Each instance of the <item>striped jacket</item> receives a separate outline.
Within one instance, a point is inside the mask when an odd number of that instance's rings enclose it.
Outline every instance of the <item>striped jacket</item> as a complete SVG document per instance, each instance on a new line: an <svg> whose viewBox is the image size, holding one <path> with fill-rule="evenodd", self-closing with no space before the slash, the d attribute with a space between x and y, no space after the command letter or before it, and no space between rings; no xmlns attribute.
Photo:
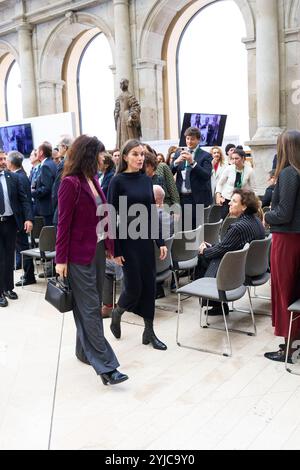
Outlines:
<svg viewBox="0 0 300 470"><path fill-rule="evenodd" d="M265 239L265 230L260 220L254 214L252 215L242 214L236 221L231 224L227 231L223 240L217 244L204 250L203 257L204 255L205 260L210 261L204 277L215 277L221 260L222 258L227 252L242 249L246 243L249 243L253 240Z"/></svg>

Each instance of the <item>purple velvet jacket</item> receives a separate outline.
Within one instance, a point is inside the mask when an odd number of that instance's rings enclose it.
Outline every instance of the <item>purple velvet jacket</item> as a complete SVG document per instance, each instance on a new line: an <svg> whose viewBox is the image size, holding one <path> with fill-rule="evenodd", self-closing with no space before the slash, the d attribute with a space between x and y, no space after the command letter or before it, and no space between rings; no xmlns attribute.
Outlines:
<svg viewBox="0 0 300 470"><path fill-rule="evenodd" d="M96 227L100 219L96 214L97 210L97 205L86 178L82 175L78 176L68 176L62 179L59 190L58 197L59 218L56 245L56 263L62 264L67 263L73 263L83 265L90 264L94 257L96 251L97 241ZM106 237L105 242L105 247L112 255L114 251L114 242ZM95 176L94 183L103 203L107 202L96 177Z"/></svg>

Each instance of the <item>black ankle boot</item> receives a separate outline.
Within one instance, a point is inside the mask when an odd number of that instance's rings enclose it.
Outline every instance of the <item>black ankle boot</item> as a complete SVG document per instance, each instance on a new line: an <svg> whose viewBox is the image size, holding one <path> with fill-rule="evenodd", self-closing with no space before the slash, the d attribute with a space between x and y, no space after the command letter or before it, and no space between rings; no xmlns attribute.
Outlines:
<svg viewBox="0 0 300 470"><path fill-rule="evenodd" d="M108 384L112 385L120 383L125 381L128 380L129 377L127 375L120 372L116 369L112 371L107 373L100 374L101 379L104 385L108 385Z"/></svg>
<svg viewBox="0 0 300 470"><path fill-rule="evenodd" d="M145 324L145 328L143 333L142 342L145 346L151 343L154 349L162 350L166 350L167 346L161 341L157 338L154 332L153 327L153 321L144 319Z"/></svg>
<svg viewBox="0 0 300 470"><path fill-rule="evenodd" d="M121 337L121 327L120 325L121 321L121 317L125 310L125 309L122 308L118 306L112 310L112 318L110 328L114 336L118 339Z"/></svg>

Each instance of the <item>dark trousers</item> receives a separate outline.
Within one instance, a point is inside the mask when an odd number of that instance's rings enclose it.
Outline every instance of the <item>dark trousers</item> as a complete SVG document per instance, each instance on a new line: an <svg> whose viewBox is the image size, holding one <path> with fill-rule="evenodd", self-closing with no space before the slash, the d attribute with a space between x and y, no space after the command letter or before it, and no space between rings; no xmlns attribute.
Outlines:
<svg viewBox="0 0 300 470"><path fill-rule="evenodd" d="M21 256L20 252L29 249L29 247L28 236L24 230L17 232L16 241L16 262L17 266L22 264L21 263ZM27 281L31 281L35 279L34 274L34 267L33 260L29 258L24 257L23 261L24 273L24 277Z"/></svg>
<svg viewBox="0 0 300 470"><path fill-rule="evenodd" d="M48 216L43 215L45 221L45 225L47 226L51 226L55 225L53 223L53 214L49 215L46 215Z"/></svg>
<svg viewBox="0 0 300 470"><path fill-rule="evenodd" d="M17 228L14 216L6 218L8 219L0 223L0 295L5 291L13 290L14 286L14 256L15 252L16 238Z"/></svg>
<svg viewBox="0 0 300 470"><path fill-rule="evenodd" d="M116 369L119 365L118 361L110 345L104 336L102 316L100 314L102 291L101 279L103 279L105 266L105 258L104 241L98 243L97 250L95 257L91 264L87 265L80 265L72 263L68 264L68 274L71 286L73 292L74 302L73 314L77 329L76 346L76 356L84 361L88 361L98 374L106 373Z"/></svg>

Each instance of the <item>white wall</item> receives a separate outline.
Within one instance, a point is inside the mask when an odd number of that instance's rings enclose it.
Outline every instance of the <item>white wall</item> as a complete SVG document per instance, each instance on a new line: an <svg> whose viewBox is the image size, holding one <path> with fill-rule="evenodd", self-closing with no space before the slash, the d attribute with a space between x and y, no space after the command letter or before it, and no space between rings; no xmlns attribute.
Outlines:
<svg viewBox="0 0 300 470"><path fill-rule="evenodd" d="M74 137L75 135L75 114L72 112L58 114L48 115L16 120L18 121L6 121L0 123L0 127L22 124L31 124L34 148L36 148L44 141L50 141L54 147L58 144L60 135L64 134L68 134Z"/></svg>
<svg viewBox="0 0 300 470"><path fill-rule="evenodd" d="M50 141L53 147L54 147L59 143L59 137L63 134L67 134L75 137L75 114L72 112L63 113L50 115L46 115L18 120L16 121L7 121L0 123L0 127L22 124L31 124L33 143L35 149L44 141ZM30 160L26 158L23 163L24 170L29 174L31 167Z"/></svg>

